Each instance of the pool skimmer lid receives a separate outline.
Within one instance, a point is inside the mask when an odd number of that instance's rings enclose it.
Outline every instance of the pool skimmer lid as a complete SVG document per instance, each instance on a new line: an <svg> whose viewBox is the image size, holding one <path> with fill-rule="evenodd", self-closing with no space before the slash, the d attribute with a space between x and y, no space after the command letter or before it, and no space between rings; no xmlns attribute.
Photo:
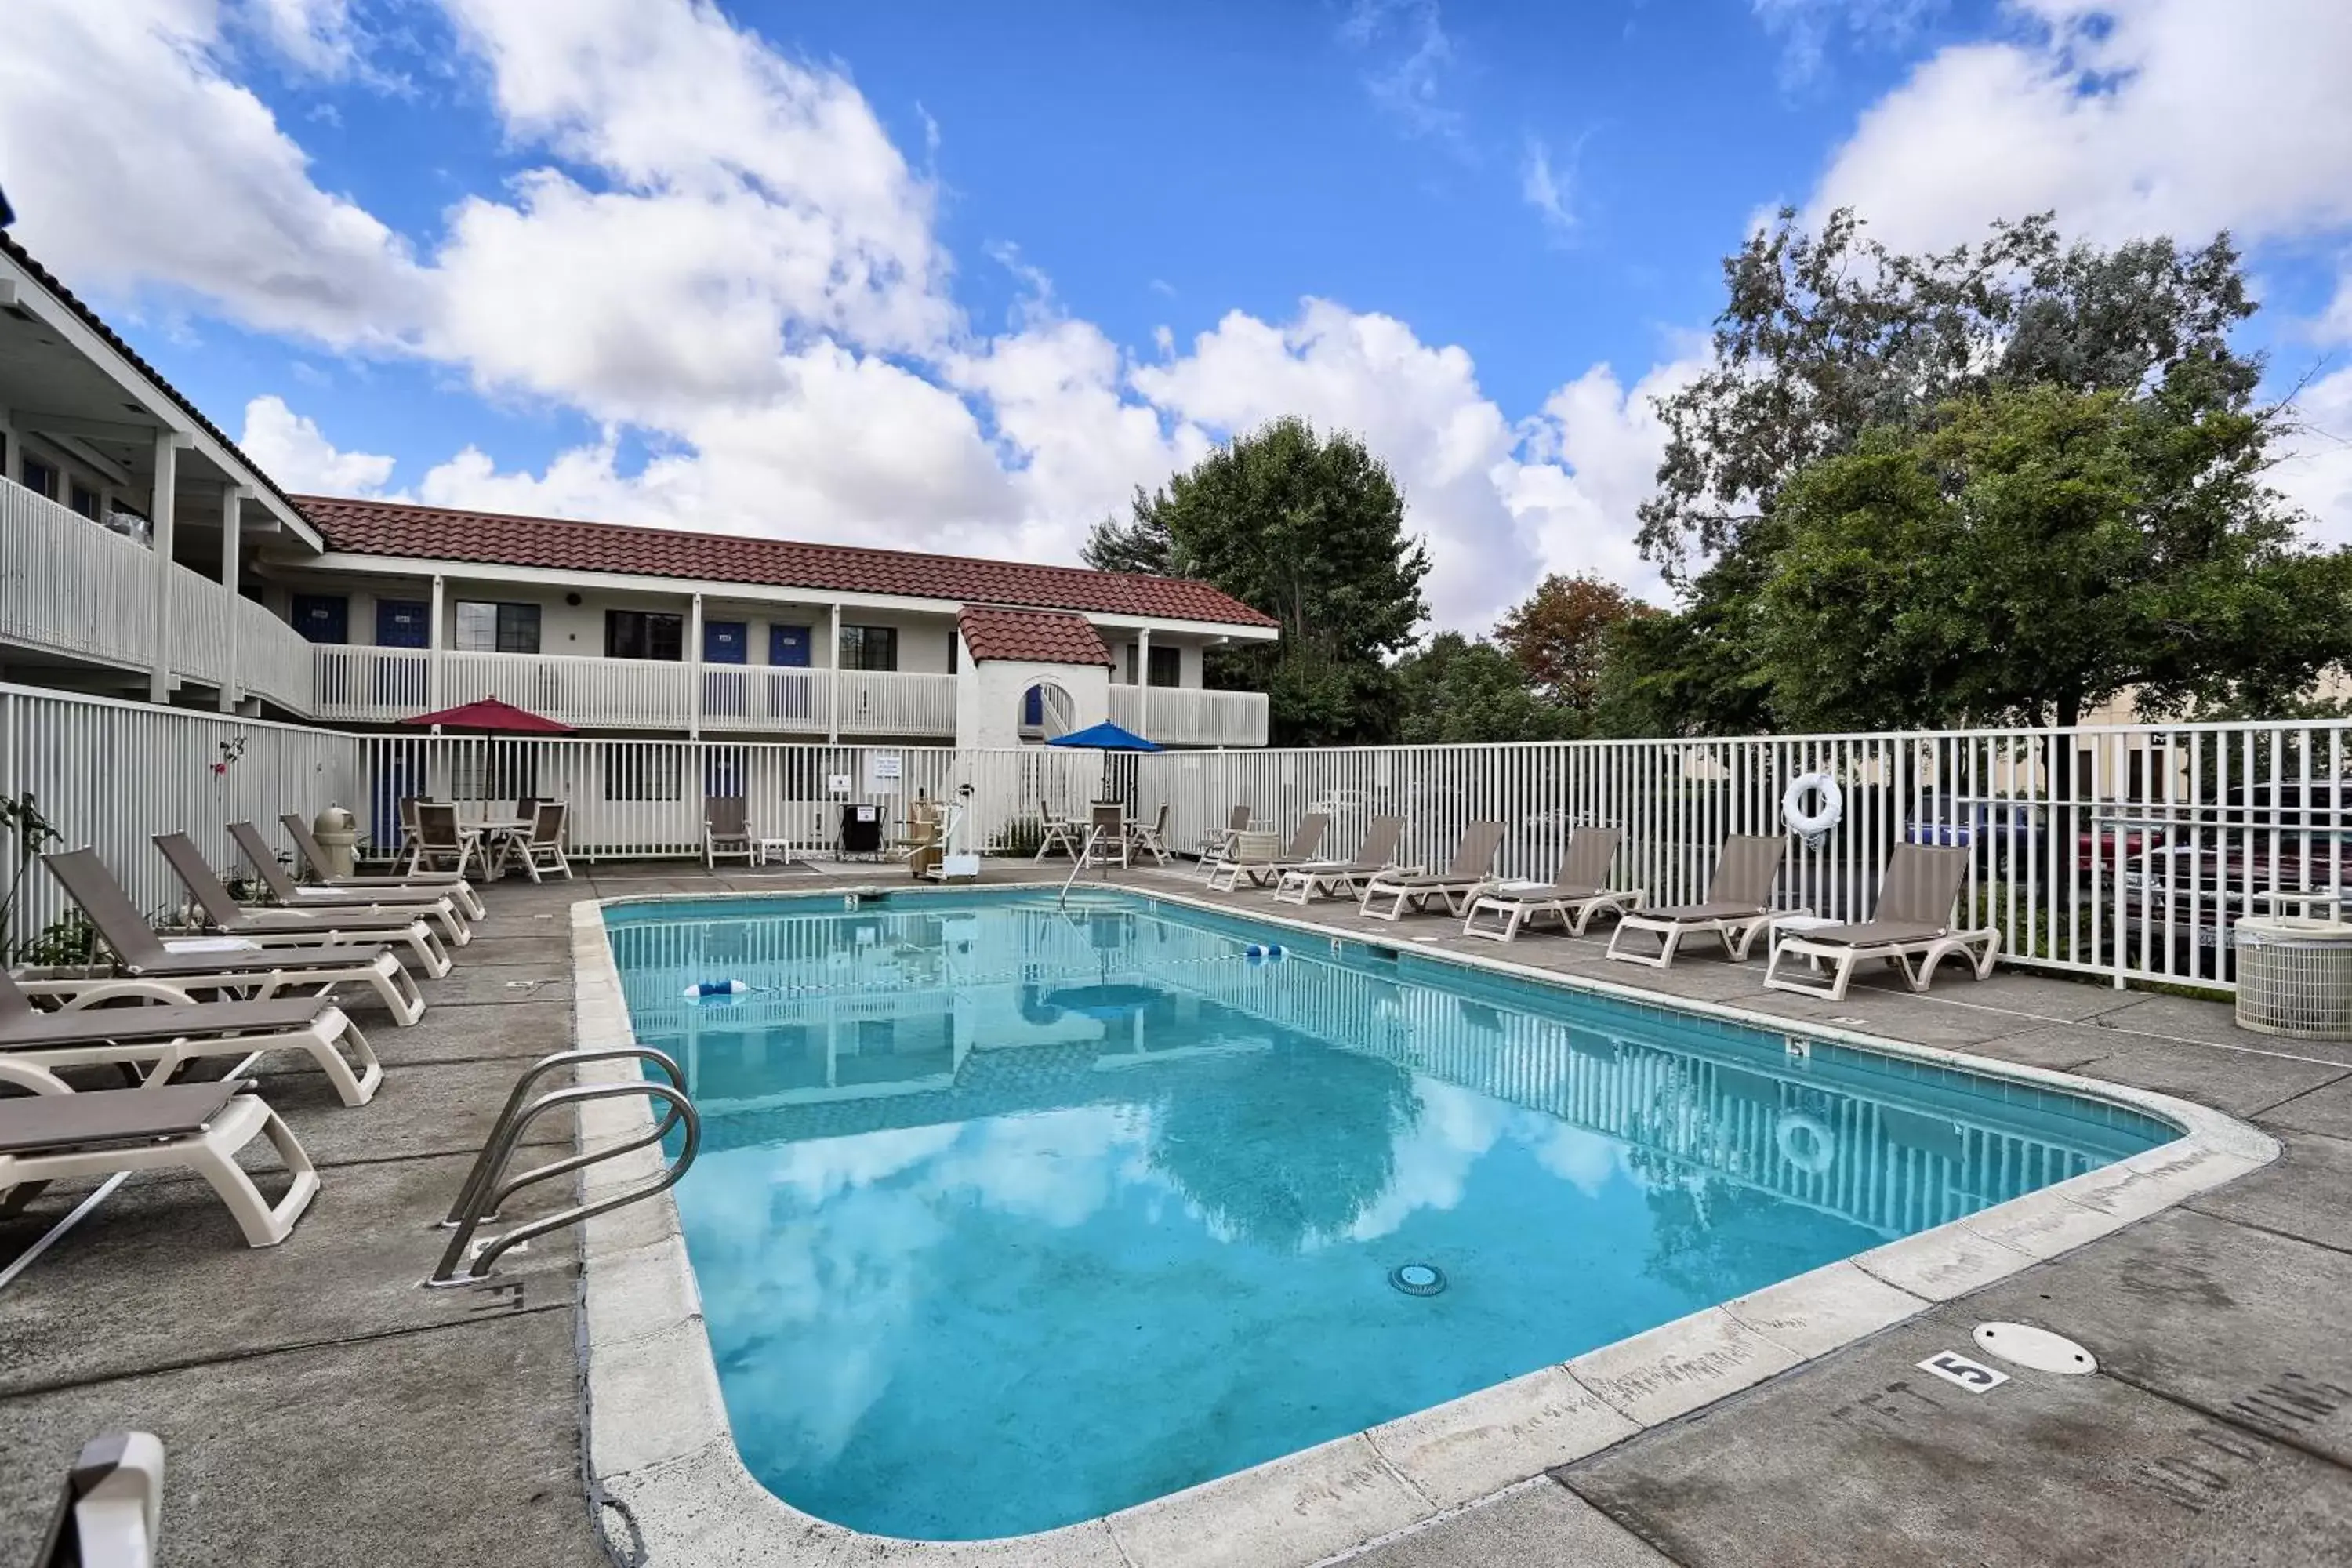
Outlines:
<svg viewBox="0 0 2352 1568"><path fill-rule="evenodd" d="M1405 1294L1417 1297L1433 1297L1446 1289L1446 1279L1444 1272L1432 1265L1421 1263L1408 1263L1391 1269L1387 1279L1393 1288Z"/></svg>
<svg viewBox="0 0 2352 1568"><path fill-rule="evenodd" d="M2031 1370L2063 1374L2085 1374L2097 1371L2096 1360L2087 1350L2063 1336L2030 1325L2004 1322L1979 1324L1972 1333L1979 1348L2002 1360Z"/></svg>

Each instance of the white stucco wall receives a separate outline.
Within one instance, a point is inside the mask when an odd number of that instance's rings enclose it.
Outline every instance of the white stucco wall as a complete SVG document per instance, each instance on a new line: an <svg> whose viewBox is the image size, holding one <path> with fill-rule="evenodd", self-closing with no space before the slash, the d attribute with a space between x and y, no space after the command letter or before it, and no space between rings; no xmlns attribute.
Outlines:
<svg viewBox="0 0 2352 1568"><path fill-rule="evenodd" d="M1020 730L1022 700L1030 686L1045 681L1061 687L1072 697L1073 728L1084 728L1105 721L1108 714L1109 669L1101 666L995 661L974 663L966 658L958 689L958 726L960 745L986 748L1015 747L1024 743Z"/></svg>

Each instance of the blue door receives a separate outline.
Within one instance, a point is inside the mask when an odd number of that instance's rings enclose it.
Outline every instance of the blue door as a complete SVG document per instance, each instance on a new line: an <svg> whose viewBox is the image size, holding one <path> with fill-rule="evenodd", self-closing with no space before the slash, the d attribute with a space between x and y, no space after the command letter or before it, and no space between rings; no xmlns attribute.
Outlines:
<svg viewBox="0 0 2352 1568"><path fill-rule="evenodd" d="M772 666L807 668L811 666L812 629L805 626L771 625L769 663Z"/></svg>
<svg viewBox="0 0 2352 1568"><path fill-rule="evenodd" d="M745 665L748 661L748 624L740 621L708 621L704 622L702 656L706 665ZM735 671L705 671L705 713L712 715L740 716L745 710L746 676Z"/></svg>
<svg viewBox="0 0 2352 1568"><path fill-rule="evenodd" d="M313 643L341 645L348 642L348 597L339 595L292 595L290 606L290 622L303 637Z"/></svg>
<svg viewBox="0 0 2352 1568"><path fill-rule="evenodd" d="M425 648L430 646L430 607L427 602L380 599L376 603L375 643L381 647Z"/></svg>

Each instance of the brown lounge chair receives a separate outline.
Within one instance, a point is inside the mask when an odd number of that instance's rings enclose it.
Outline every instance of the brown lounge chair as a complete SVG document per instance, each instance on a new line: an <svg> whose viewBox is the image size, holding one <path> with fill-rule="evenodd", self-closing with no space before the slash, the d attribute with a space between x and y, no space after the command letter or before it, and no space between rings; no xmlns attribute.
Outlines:
<svg viewBox="0 0 2352 1568"><path fill-rule="evenodd" d="M1214 866L1205 884L1212 890L1236 890L1244 878L1255 887L1277 881L1287 869L1319 863L1316 856L1330 822L1328 813L1317 811L1306 813L1287 847L1269 857L1252 847L1258 840L1256 836L1237 836L1233 855ZM1272 834L1264 837L1270 842Z"/></svg>
<svg viewBox="0 0 2352 1568"><path fill-rule="evenodd" d="M173 833L154 835L152 838L211 928L223 935L245 939L261 945L304 945L361 938L404 947L415 968L430 979L447 974L452 963L445 946L419 915L412 911L249 910L239 904L185 834Z"/></svg>
<svg viewBox="0 0 2352 1568"><path fill-rule="evenodd" d="M165 940L153 931L92 849L45 854L43 861L89 920L123 977L168 981L185 990L267 999L291 988L324 994L341 984L360 984L373 988L402 1027L417 1022L426 1004L393 950L379 944L266 947L247 939L223 937Z"/></svg>
<svg viewBox="0 0 2352 1568"><path fill-rule="evenodd" d="M1581 936L1593 915L1610 910L1622 916L1638 909L1644 893L1640 889L1608 889L1607 874L1623 837L1622 829L1589 827L1575 831L1550 883L1505 882L1473 900L1465 918L1464 933L1507 942L1547 915L1555 918L1569 935ZM1500 924L1479 925L1481 913L1499 917Z"/></svg>
<svg viewBox="0 0 2352 1568"><path fill-rule="evenodd" d="M30 1096L0 1100L0 1194L56 1182L184 1166L203 1177L227 1206L251 1247L272 1247L284 1240L319 1190L315 1168L283 1121L241 1080L78 1092L44 1069L0 1059L0 1081L33 1090ZM238 1162L237 1153L258 1136L268 1138L293 1179L287 1192L272 1205Z"/></svg>
<svg viewBox="0 0 2352 1568"><path fill-rule="evenodd" d="M279 817L318 886L340 890L364 891L373 889L422 889L444 892L472 921L485 919L487 911L477 891L466 878L456 872L419 871L410 875L372 875L330 876L327 854L300 816L288 813Z"/></svg>
<svg viewBox="0 0 2352 1568"><path fill-rule="evenodd" d="M1501 821L1473 822L1464 832L1452 864L1442 873L1398 870L1377 874L1365 884L1359 910L1360 917L1395 921L1411 910L1425 910L1433 900L1444 902L1451 915L1463 916L1469 902L1492 887L1491 868L1506 830ZM1385 900L1386 909L1374 907Z"/></svg>
<svg viewBox="0 0 2352 1568"><path fill-rule="evenodd" d="M425 888L383 888L358 890L301 886L293 880L252 823L241 822L227 825L229 833L278 906L299 912L310 910L404 912L434 927L446 944L462 946L473 940L471 922L446 890Z"/></svg>
<svg viewBox="0 0 2352 1568"><path fill-rule="evenodd" d="M1274 895L1276 901L1305 905L1317 896L1359 897L1365 883L1375 875L1400 873L1396 858L1405 824L1402 816L1385 816L1372 818L1357 855L1349 861L1321 861L1290 866L1283 871Z"/></svg>
<svg viewBox="0 0 2352 1568"><path fill-rule="evenodd" d="M366 1104L381 1084L383 1072L369 1042L337 1005L320 997L298 996L199 1003L174 986L150 981L19 983L0 970L0 1059L25 1061L45 1068L94 1065L120 1065L145 1068L148 1079L167 1082L183 1061L207 1057L246 1057L270 1050L301 1050L320 1067L345 1106ZM56 1011L37 1011L28 995L54 993L65 998ZM149 1005L111 1005L123 1000Z"/></svg>
<svg viewBox="0 0 2352 1568"><path fill-rule="evenodd" d="M749 828L748 799L740 795L707 796L703 852L707 869L714 869L719 858L739 858L752 865L759 861L759 847Z"/></svg>
<svg viewBox="0 0 2352 1568"><path fill-rule="evenodd" d="M1969 850L1904 843L1893 847L1872 920L1784 934L1772 947L1764 981L1767 987L1841 1001L1857 966L1865 959L1881 959L1899 968L1911 992L1926 992L1938 963L1957 952L1969 962L1979 981L1989 977L2002 938L1997 927L1954 931L1951 920L1968 868ZM1830 965L1830 980L1791 978L1779 973L1783 957L1807 958L1816 975L1822 962Z"/></svg>
<svg viewBox="0 0 2352 1568"><path fill-rule="evenodd" d="M1709 933L1720 940L1730 961L1744 962L1757 932L1777 916L1769 905L1785 850L1784 839L1777 836L1734 836L1727 839L1708 887L1705 902L1631 912L1620 918L1606 954L1609 959L1661 968L1670 967L1680 942L1694 934ZM1661 939L1660 950L1653 954L1631 951L1621 946L1628 931L1651 931Z"/></svg>

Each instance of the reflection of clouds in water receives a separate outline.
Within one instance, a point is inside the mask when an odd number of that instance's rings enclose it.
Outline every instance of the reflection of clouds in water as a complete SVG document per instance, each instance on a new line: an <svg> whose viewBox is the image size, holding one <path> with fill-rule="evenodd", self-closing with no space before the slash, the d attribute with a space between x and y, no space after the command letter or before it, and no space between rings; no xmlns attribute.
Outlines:
<svg viewBox="0 0 2352 1568"><path fill-rule="evenodd" d="M1348 1239L1369 1241L1391 1234L1420 1210L1451 1211L1461 1203L1471 1170L1500 1142L1523 1146L1542 1167L1591 1196L1615 1174L1619 1164L1614 1142L1541 1112L1510 1106L1472 1090L1426 1078L1416 1078L1414 1086L1423 1108L1420 1121L1394 1144L1394 1173L1389 1185L1345 1233Z"/></svg>
<svg viewBox="0 0 2352 1568"><path fill-rule="evenodd" d="M941 1198L967 1193L990 1209L1062 1228L1078 1226L1106 1205L1117 1184L1138 1163L1134 1156L1148 1138L1150 1114L1141 1108L1120 1107L1035 1113L981 1124L936 1162L922 1187Z"/></svg>

